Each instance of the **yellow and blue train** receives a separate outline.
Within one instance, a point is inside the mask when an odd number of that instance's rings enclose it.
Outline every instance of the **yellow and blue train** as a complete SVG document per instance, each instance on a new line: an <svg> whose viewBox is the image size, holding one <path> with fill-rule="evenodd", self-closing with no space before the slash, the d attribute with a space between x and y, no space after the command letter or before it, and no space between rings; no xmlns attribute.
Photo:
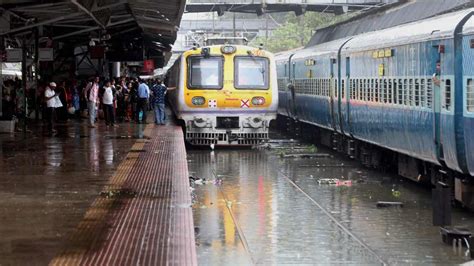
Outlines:
<svg viewBox="0 0 474 266"><path fill-rule="evenodd" d="M184 123L186 141L193 145L203 145L208 146L223 145L249 146L259 144L268 139L270 122L275 119L277 114L278 98L276 67L273 54L262 49L243 45L216 45L194 48L183 53L169 70L167 74L167 80L168 86L178 88L169 92L169 100L176 117Z"/></svg>
<svg viewBox="0 0 474 266"><path fill-rule="evenodd" d="M396 166L399 174L416 181L436 183L441 180L454 188L457 200L473 208L474 204L474 17L474 8L460 11L407 24L345 38L290 52L276 55L280 97L279 114L313 126L314 132L320 135L322 142L361 161L368 166L375 167Z"/></svg>

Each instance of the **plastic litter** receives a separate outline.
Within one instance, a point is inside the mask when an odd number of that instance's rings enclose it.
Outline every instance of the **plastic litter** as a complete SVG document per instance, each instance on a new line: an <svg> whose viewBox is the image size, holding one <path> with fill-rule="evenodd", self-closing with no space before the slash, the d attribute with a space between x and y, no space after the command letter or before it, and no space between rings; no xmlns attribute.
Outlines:
<svg viewBox="0 0 474 266"><path fill-rule="evenodd" d="M396 202L382 201L378 201L376 204L377 207L379 208L396 207L402 207L405 205L401 202Z"/></svg>

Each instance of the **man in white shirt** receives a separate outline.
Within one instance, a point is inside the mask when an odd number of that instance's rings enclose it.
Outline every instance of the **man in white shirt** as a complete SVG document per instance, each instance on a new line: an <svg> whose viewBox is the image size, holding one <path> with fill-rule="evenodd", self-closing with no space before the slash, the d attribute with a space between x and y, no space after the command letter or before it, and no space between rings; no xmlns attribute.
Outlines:
<svg viewBox="0 0 474 266"><path fill-rule="evenodd" d="M47 106L47 114L48 132L51 136L53 134L57 131L53 129L55 117L55 112L56 108L59 108L63 106L58 96L59 94L55 92L56 87L56 83L55 82L51 82L47 88L46 86L45 94L45 98Z"/></svg>
<svg viewBox="0 0 474 266"><path fill-rule="evenodd" d="M106 126L110 126L115 127L115 123L114 102L114 94L111 83L110 81L107 81L104 87L104 90L102 100L105 118Z"/></svg>
<svg viewBox="0 0 474 266"><path fill-rule="evenodd" d="M87 103L89 115L89 119L90 127L94 128L95 127L95 123L96 117L99 101L98 92L99 94L99 83L100 79L99 77L95 77L95 79L91 82L89 82L85 90L84 91L84 96L87 100Z"/></svg>

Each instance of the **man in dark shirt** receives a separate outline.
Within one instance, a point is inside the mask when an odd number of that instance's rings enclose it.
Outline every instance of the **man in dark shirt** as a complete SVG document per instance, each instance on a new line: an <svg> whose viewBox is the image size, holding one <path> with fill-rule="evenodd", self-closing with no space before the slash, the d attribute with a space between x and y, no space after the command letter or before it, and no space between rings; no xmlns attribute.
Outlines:
<svg viewBox="0 0 474 266"><path fill-rule="evenodd" d="M152 89L153 99L153 107L155 115L155 124L158 125L164 125L165 123L165 96L168 89L167 88L162 82L161 79L157 79L157 82L153 85Z"/></svg>

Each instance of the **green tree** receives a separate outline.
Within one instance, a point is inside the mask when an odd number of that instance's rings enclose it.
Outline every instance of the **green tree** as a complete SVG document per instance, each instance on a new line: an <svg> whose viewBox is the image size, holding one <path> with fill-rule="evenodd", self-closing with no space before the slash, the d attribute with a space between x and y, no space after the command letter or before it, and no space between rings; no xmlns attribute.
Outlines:
<svg viewBox="0 0 474 266"><path fill-rule="evenodd" d="M324 14L313 12L308 12L301 16L295 16L293 12L286 15L286 20L280 27L273 31L271 36L269 38L261 37L255 38L250 45L256 46L260 44L264 45L265 49L274 52L280 52L300 47L306 45L314 33L316 29L324 27L342 21L354 15L348 14L337 16L330 14Z"/></svg>

